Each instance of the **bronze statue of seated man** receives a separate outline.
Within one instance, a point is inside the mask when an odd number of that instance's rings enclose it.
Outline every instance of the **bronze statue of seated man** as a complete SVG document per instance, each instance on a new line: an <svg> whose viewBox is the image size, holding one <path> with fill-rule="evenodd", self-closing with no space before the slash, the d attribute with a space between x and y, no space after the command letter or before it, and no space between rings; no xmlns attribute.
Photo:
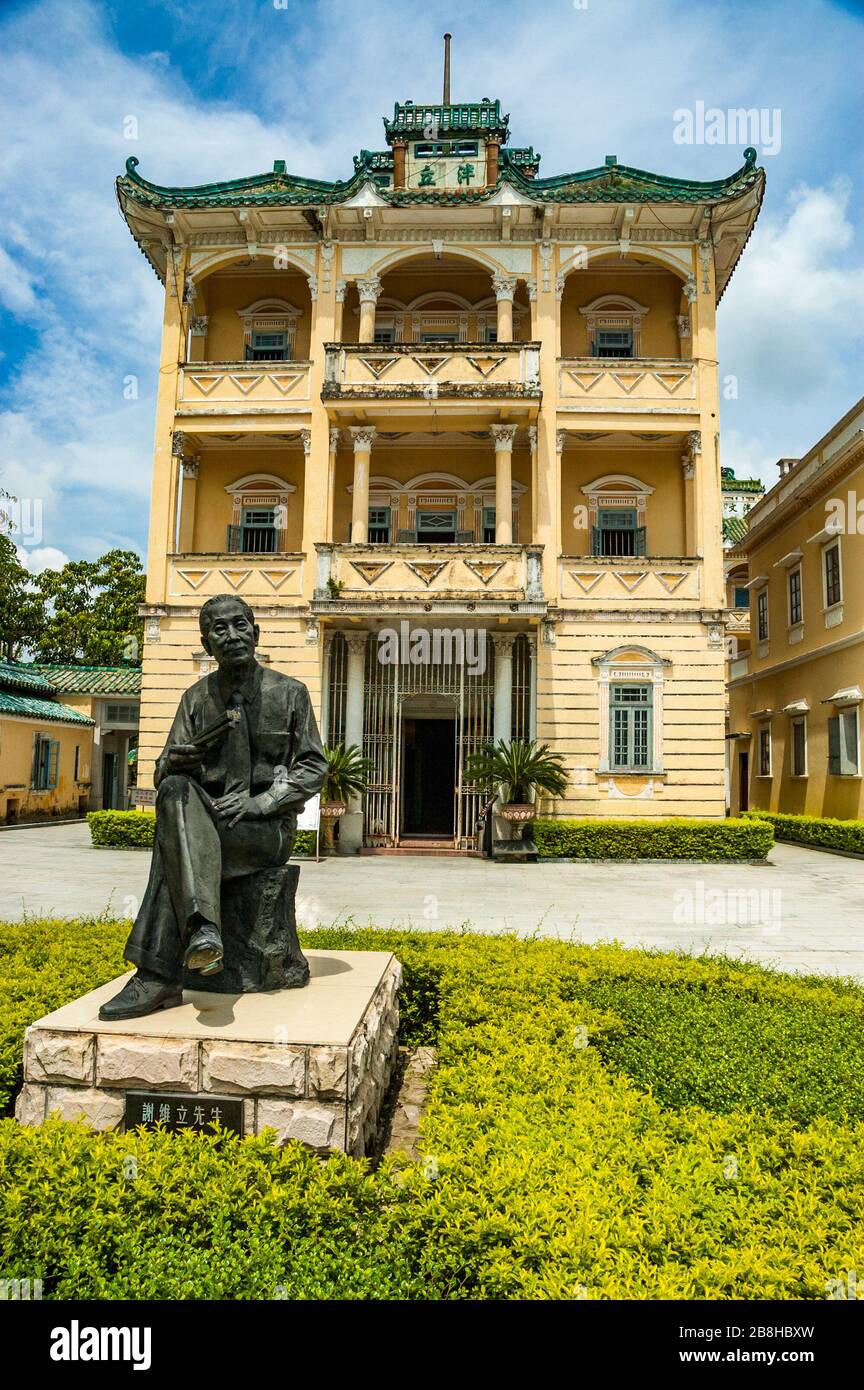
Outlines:
<svg viewBox="0 0 864 1390"><path fill-rule="evenodd" d="M156 764L156 834L149 883L125 950L126 959L139 968L122 990L99 1010L103 1020L133 1019L181 1003L183 970L209 976L222 970L221 893L223 881L287 863L293 846L298 811L323 785L326 763L307 688L300 681L260 665L254 656L260 633L251 608L237 596L219 595L203 604L199 619L203 647L219 667L184 692L165 749Z"/></svg>

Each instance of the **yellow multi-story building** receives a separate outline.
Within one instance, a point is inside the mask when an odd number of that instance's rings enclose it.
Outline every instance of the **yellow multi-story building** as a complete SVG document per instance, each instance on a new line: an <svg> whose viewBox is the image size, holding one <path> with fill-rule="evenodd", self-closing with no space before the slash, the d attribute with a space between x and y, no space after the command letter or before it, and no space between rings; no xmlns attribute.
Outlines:
<svg viewBox="0 0 864 1390"><path fill-rule="evenodd" d="M508 148L508 118L495 100L469 103L399 104L385 124L387 149L360 152L350 179L332 183L295 177L277 160L271 173L207 186L174 189L148 183L130 159L117 191L127 225L165 286L148 563L139 786L146 791L178 697L208 666L198 637L197 614L206 597L225 590L247 599L261 620L263 658L308 683L328 742L361 743L374 768L371 790L341 823L341 846L392 845L423 835L470 847L481 797L465 778L465 755L492 737L535 736L566 755L571 787L551 809L565 816L724 814L724 591L715 310L758 214L765 182L754 153L726 180L695 182L638 171L611 157L589 171L541 179L533 148Z"/></svg>
<svg viewBox="0 0 864 1390"><path fill-rule="evenodd" d="M735 812L749 808L848 819L864 815L861 772L860 710L864 692L864 530L864 404L863 398L800 459L780 459L780 481L749 511L747 533L737 542L736 555L747 571L734 571L735 584L747 583L750 600L748 649L741 648L730 664L731 803Z"/></svg>

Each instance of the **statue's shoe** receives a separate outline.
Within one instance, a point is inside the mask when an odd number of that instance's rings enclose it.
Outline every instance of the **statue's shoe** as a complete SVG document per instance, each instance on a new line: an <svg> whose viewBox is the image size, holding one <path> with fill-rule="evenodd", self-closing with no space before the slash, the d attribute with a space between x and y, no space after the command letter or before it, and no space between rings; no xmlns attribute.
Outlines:
<svg viewBox="0 0 864 1390"><path fill-rule="evenodd" d="M177 1006L182 1003L182 992L175 983L166 981L152 975L142 975L140 971L132 977L118 994L101 1006L98 1014L101 1021L117 1021L145 1016L159 1010Z"/></svg>
<svg viewBox="0 0 864 1390"><path fill-rule="evenodd" d="M221 964L223 957L223 946L220 934L215 926L208 923L197 928L192 934L184 958L186 969L202 971L206 968L208 974L218 973L212 968Z"/></svg>

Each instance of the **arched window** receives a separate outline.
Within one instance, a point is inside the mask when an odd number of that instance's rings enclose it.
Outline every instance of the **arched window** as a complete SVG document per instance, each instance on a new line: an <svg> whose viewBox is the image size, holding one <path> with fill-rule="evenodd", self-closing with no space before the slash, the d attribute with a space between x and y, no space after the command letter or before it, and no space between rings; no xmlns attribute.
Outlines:
<svg viewBox="0 0 864 1390"><path fill-rule="evenodd" d="M293 357L297 322L302 316L302 311L286 301L275 299L262 299L238 311L244 330L244 360L249 361L276 361L287 360Z"/></svg>
<svg viewBox="0 0 864 1390"><path fill-rule="evenodd" d="M586 318L590 356L600 358L630 358L640 356L642 319L650 310L625 295L607 294L580 308L579 312Z"/></svg>
<svg viewBox="0 0 864 1390"><path fill-rule="evenodd" d="M646 522L647 500L654 491L652 487L629 475L613 474L601 477L583 487L582 491L588 499L588 515L591 532L591 555L601 557L631 557L648 555Z"/></svg>
<svg viewBox="0 0 864 1390"><path fill-rule="evenodd" d="M227 486L226 491L232 499L232 517L227 529L227 553L262 554L274 554L284 552L287 548L286 542L289 498L296 490L295 486L268 473L246 476Z"/></svg>

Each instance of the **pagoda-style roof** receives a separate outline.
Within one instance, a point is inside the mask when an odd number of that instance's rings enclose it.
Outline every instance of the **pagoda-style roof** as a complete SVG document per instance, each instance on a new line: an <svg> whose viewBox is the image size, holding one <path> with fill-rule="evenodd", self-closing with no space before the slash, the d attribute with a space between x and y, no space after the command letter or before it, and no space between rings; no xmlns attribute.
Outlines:
<svg viewBox="0 0 864 1390"><path fill-rule="evenodd" d="M500 101L484 98L478 103L439 103L425 104L408 101L394 104L393 120L384 119L385 132L388 143L408 137L432 139L475 136L482 137L497 136L503 144L509 137L509 115L501 115ZM436 132L431 137L429 131Z"/></svg>

